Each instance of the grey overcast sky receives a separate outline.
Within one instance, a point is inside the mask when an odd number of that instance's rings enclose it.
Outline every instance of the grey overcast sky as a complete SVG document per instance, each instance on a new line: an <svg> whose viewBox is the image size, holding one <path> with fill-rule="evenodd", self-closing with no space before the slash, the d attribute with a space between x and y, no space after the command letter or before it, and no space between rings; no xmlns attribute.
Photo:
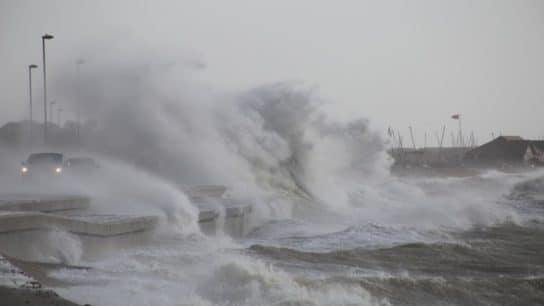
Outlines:
<svg viewBox="0 0 544 306"><path fill-rule="evenodd" d="M299 80L318 86L320 94L334 105L329 108L338 116L349 117L363 116L368 118L379 128L390 126L407 133L407 127L412 124L418 137L424 131L435 132L444 124L453 129L456 123L449 116L461 112L465 131L474 130L481 141L489 139L491 132L535 138L544 136L544 0L501 0L321 1L317 0L231 1L44 1L0 0L0 123L24 118L27 110L27 65L31 63L41 64L41 35L46 32L54 34L56 39L48 43L48 75L52 78L61 73L79 57L90 59L116 42L128 39L149 48L172 54L182 53L204 61L207 67L199 76L214 87L227 90L245 90L264 83L288 80ZM37 96L42 92L41 69L34 79ZM51 88L51 97L55 96L55 88Z"/></svg>

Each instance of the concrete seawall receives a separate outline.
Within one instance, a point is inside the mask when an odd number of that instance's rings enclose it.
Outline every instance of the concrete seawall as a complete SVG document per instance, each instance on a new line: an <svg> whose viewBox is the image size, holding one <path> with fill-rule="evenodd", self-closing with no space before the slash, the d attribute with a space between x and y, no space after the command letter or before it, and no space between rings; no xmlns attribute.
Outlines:
<svg viewBox="0 0 544 306"><path fill-rule="evenodd" d="M220 231L222 231L231 236L237 237L244 236L250 230L249 226L252 210L253 212L253 206L249 204L239 204L225 203L223 208L211 207L213 208L206 207L202 205L198 205L200 210L199 219L199 224L202 232L209 234L215 234Z"/></svg>
<svg viewBox="0 0 544 306"><path fill-rule="evenodd" d="M51 229L62 230L74 234L105 237L120 235L135 232L150 230L154 229L159 219L155 216L108 215L74 215L68 216L49 214L38 212L0 212L0 233Z"/></svg>
<svg viewBox="0 0 544 306"><path fill-rule="evenodd" d="M74 244L75 252L81 253L82 258L90 259L128 247L144 243L152 238L160 220L160 216L155 215L105 214L95 214L87 211L92 204L91 199L73 196L35 195L0 195L0 239L1 253L17 258L34 261L39 261L52 257L59 261L69 262L73 256L63 243ZM204 197L199 198L195 204L199 209L199 224L203 233L212 235L222 231L231 236L244 236L249 230L249 226L252 209L252 203L238 203L231 200L217 199L212 199Z"/></svg>

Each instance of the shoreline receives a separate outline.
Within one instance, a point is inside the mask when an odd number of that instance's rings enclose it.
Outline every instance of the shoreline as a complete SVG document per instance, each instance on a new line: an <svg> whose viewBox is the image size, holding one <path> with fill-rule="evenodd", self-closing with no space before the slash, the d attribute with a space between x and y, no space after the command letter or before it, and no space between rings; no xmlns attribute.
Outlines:
<svg viewBox="0 0 544 306"><path fill-rule="evenodd" d="M0 306L16 306L20 305L31 306L49 306L47 305L56 306L84 306L67 300L60 296L54 291L50 289L38 288L31 288L11 287L0 285Z"/></svg>
<svg viewBox="0 0 544 306"><path fill-rule="evenodd" d="M85 306L68 300L62 297L52 289L44 286L32 276L27 274L5 257L0 254L0 306L17 306L21 305L30 306Z"/></svg>

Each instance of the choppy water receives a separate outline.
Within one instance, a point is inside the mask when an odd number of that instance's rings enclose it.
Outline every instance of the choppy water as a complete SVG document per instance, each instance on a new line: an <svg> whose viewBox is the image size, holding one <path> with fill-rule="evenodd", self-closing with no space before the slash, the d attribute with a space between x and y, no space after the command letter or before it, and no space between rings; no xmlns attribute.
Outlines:
<svg viewBox="0 0 544 306"><path fill-rule="evenodd" d="M439 242L418 242L404 243L389 247L344 249L321 253L258 245L252 245L249 249L259 256L266 257L289 270L292 265L297 269L319 270L328 265L332 271L316 282L321 282L361 286L367 290L375 297L382 297L395 305L540 305L544 303L544 223L535 222L522 226L510 223L505 223L450 234L455 241Z"/></svg>
<svg viewBox="0 0 544 306"><path fill-rule="evenodd" d="M77 301L99 305L542 305L544 301L544 204L530 200L530 195L542 189L538 183L514 188L514 184L531 176L494 175L456 180L442 179L448 187L432 196L434 205L455 205L442 197L455 195L463 199L463 186L477 184L478 190L487 189L490 193L484 200L492 203L473 202L469 211L441 207L458 220L441 224L422 222L396 224L394 218L382 218L381 210L360 208L349 215L336 214L327 209L310 208L314 213L300 213L289 218L270 219L257 226L247 237L234 240L226 236L208 237L195 233L185 235L162 233L148 245L125 251L117 256L90 263L93 269L88 271L63 270L55 272L54 277L77 284L71 287L58 289L60 293ZM434 217L435 212L428 212L426 204L419 204L421 219ZM409 182L426 191L430 183L426 180ZM492 219L473 215L484 214L488 208ZM399 212L403 220L413 212ZM482 204L483 209L474 209L476 203ZM431 190L438 191L435 179Z"/></svg>

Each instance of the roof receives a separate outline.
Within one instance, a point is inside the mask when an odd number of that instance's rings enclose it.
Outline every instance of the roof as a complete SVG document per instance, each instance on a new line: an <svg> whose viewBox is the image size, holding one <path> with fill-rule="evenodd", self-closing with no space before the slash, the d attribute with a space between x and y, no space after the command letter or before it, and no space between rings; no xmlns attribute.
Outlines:
<svg viewBox="0 0 544 306"><path fill-rule="evenodd" d="M522 137L518 136L501 136L498 138L502 138L508 141L523 141L524 139Z"/></svg>
<svg viewBox="0 0 544 306"><path fill-rule="evenodd" d="M480 146L473 149L465 154L464 159L467 160L481 160L486 161L497 160L522 161L530 142L518 136L500 136Z"/></svg>

